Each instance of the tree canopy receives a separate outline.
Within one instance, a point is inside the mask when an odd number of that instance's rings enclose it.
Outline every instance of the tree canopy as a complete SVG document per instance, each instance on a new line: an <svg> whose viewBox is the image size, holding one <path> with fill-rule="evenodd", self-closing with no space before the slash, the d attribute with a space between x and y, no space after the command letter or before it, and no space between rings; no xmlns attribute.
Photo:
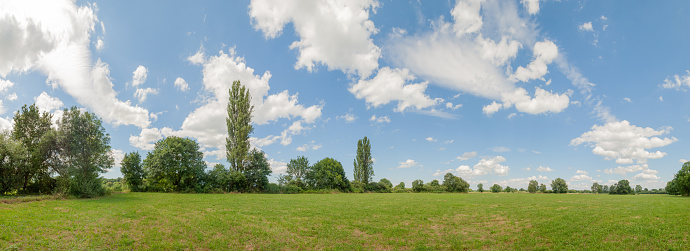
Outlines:
<svg viewBox="0 0 690 251"><path fill-rule="evenodd" d="M354 179L362 184L367 184L371 182L374 175L373 166L373 161L371 155L371 147L370 142L366 136L364 138L359 140L357 144L357 148L356 157L354 161Z"/></svg>
<svg viewBox="0 0 690 251"><path fill-rule="evenodd" d="M147 177L153 190L172 191L192 191L201 189L200 182L203 178L206 164L203 160L203 153L199 151L199 146L196 141L186 138L182 138L175 136L170 136L155 143L154 150L148 153L144 163L144 167L147 173Z"/></svg>
<svg viewBox="0 0 690 251"><path fill-rule="evenodd" d="M249 138L255 128L251 125L252 113L254 108L251 104L251 97L249 91L245 86L241 85L239 80L233 82L231 89L229 91L229 102L227 108L227 116L226 120L228 135L226 139L226 153L227 159L231 166L234 170L244 172L247 167L245 161L248 157L250 146Z"/></svg>
<svg viewBox="0 0 690 251"><path fill-rule="evenodd" d="M561 178L556 178L558 179L553 180L551 184L553 194L554 193L566 193L568 192L568 188L567 184L565 180Z"/></svg>

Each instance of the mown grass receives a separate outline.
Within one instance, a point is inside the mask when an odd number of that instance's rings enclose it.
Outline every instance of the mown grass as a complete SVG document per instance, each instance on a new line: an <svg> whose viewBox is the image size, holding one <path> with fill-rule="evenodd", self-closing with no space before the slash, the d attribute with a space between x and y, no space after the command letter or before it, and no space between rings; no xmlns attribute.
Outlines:
<svg viewBox="0 0 690 251"><path fill-rule="evenodd" d="M578 249L629 250L690 249L690 198L662 195L615 196L611 195L497 194L307 194L285 195L253 194L191 194L125 193L93 199L48 200L0 205L0 249L74 249L78 250L145 249L171 250L186 249L260 249L264 250L343 249L350 250L469 249L496 250L514 249L545 250Z"/></svg>

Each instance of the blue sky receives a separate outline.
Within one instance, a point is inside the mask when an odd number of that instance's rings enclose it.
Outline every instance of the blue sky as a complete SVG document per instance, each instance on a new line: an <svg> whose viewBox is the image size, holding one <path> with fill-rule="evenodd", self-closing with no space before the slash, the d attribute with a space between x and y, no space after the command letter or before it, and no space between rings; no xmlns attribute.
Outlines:
<svg viewBox="0 0 690 251"><path fill-rule="evenodd" d="M113 154L118 163L125 152L138 151L144 155L156 141L172 134L198 140L209 164L226 163L224 151L227 90L234 79L249 87L255 107L253 145L265 151L273 169L272 182L291 158L304 155L313 163L328 156L340 160L351 179L357 140L365 136L371 139L376 181L386 177L394 183L439 179L448 171L460 176L475 188L478 183L526 187L530 178L546 184L560 176L573 188L586 189L594 182L610 185L622 178L649 188L663 187L689 156L690 102L686 97L690 84L690 4L685 1L634 1L625 3L609 1L358 1L93 1L2 1L0 10L0 94L0 129L11 129L13 112L31 102L59 117L63 108L78 105L101 116L112 139ZM121 176L118 164L103 175L110 178Z"/></svg>

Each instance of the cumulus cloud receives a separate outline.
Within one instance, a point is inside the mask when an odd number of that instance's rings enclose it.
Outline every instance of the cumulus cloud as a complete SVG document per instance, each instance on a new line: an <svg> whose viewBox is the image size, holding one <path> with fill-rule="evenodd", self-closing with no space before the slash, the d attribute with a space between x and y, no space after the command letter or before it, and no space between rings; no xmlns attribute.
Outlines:
<svg viewBox="0 0 690 251"><path fill-rule="evenodd" d="M268 162L272 171L273 174L281 174L286 173L287 169L287 163L285 162L277 161L273 159L269 159Z"/></svg>
<svg viewBox="0 0 690 251"><path fill-rule="evenodd" d="M677 74L670 78L667 77L661 85L662 88L670 89L683 90L687 90L690 86L690 70L687 70L685 75L684 76L680 76ZM662 101L663 101L662 97L658 98Z"/></svg>
<svg viewBox="0 0 690 251"><path fill-rule="evenodd" d="M431 142L435 142L439 140L432 138L434 137L428 137L424 140Z"/></svg>
<svg viewBox="0 0 690 251"><path fill-rule="evenodd" d="M456 159L461 161L468 160L477 156L477 152L475 151L471 152L467 152L463 153L461 156L456 157Z"/></svg>
<svg viewBox="0 0 690 251"><path fill-rule="evenodd" d="M14 86L14 83L8 80L0 79L0 93L4 94L5 93Z"/></svg>
<svg viewBox="0 0 690 251"><path fill-rule="evenodd" d="M455 22L454 21L453 29L457 36L464 36L462 35L478 32L481 28L483 24L482 17L480 14L481 4L485 0L461 0L457 1L455 7L451 10L451 14Z"/></svg>
<svg viewBox="0 0 690 251"><path fill-rule="evenodd" d="M519 66L515 73L513 77L520 81L526 82L533 79L541 79L548 71L547 65L551 63L558 55L558 47L552 42L548 40L546 40L539 42L535 43L533 50L533 54L534 60L526 67Z"/></svg>
<svg viewBox="0 0 690 251"><path fill-rule="evenodd" d="M133 73L132 86L136 87L142 84L146 81L148 73L148 69L145 67L141 65L139 65Z"/></svg>
<svg viewBox="0 0 690 251"><path fill-rule="evenodd" d="M130 135L129 141L131 145L140 149L145 150L153 150L157 141L163 139L163 135L160 129L152 128L143 128L138 136L134 135Z"/></svg>
<svg viewBox="0 0 690 251"><path fill-rule="evenodd" d="M527 10L530 15L534 15L538 13L540 11L539 0L521 0L521 2Z"/></svg>
<svg viewBox="0 0 690 251"><path fill-rule="evenodd" d="M349 113L347 113L341 116L337 116L336 118L338 119L342 119L349 123L350 123L355 121L357 117L353 114Z"/></svg>
<svg viewBox="0 0 690 251"><path fill-rule="evenodd" d="M549 180L547 176L537 175L539 176L534 176L523 178L514 178L502 181L499 181L495 183L498 184L504 187L506 186L510 186L514 188L521 187L527 187L530 181L532 180L543 181L540 183L545 183Z"/></svg>
<svg viewBox="0 0 690 251"><path fill-rule="evenodd" d="M185 80L183 78L179 77L174 81L174 86L178 88L179 91L185 92L189 90L189 86Z"/></svg>
<svg viewBox="0 0 690 251"><path fill-rule="evenodd" d="M315 143L313 140L311 143L307 144L305 144L296 148L297 151L299 151L303 152L309 150L317 150L321 148L323 146L320 144L315 144Z"/></svg>
<svg viewBox="0 0 690 251"><path fill-rule="evenodd" d="M305 68L309 71L315 70L317 64L322 64L327 66L329 70L337 69L350 74L356 74L363 78L368 77L378 66L378 60L381 54L380 48L373 43L371 36L378 32L374 24L369 18L370 12L375 12L379 2L372 0L364 0L352 1L348 0L326 1L312 1L256 0L249 5L249 12L254 28L262 31L266 38L279 37L285 25L292 23L295 31L300 40L292 42L290 49L297 49L299 53L295 67L297 69Z"/></svg>
<svg viewBox="0 0 690 251"><path fill-rule="evenodd" d="M372 115L372 116L369 120L369 121L377 123L390 123L391 121L389 117L387 116L381 116L377 117L376 115Z"/></svg>
<svg viewBox="0 0 690 251"><path fill-rule="evenodd" d="M368 80L360 79L357 84L352 85L348 90L355 95L356 98L365 100L368 106L376 107L397 101L397 106L394 110L399 112L403 112L408 108L413 107L417 109L421 109L433 106L440 102L440 99L432 99L424 93L427 87L428 82L412 84L405 84L416 79L410 74L408 69L393 69L386 67L380 69L374 78Z"/></svg>
<svg viewBox="0 0 690 251"><path fill-rule="evenodd" d="M511 150L510 148L502 146L497 146L499 147L494 147L490 149L491 151L496 152L510 152Z"/></svg>
<svg viewBox="0 0 690 251"><path fill-rule="evenodd" d="M167 134L196 139L205 150L206 155L213 155L221 159L225 158L225 140L227 136L227 127L225 121L227 114L226 110L229 97L228 91L234 81L239 80L241 84L247 88L252 98L251 103L254 107L253 124L262 125L281 119L296 120L279 135L270 135L250 140L255 147L259 147L279 142L283 145L289 145L292 141L291 136L301 133L306 128L303 123L310 124L315 122L321 115L323 103L306 107L299 103L297 94L291 94L286 90L273 94L269 94L270 87L269 82L271 75L268 71L260 75L254 75L254 69L246 65L244 59L235 55L235 51L231 48L228 53L221 51L216 55L205 59L204 52L198 52L200 58L194 58L195 62L203 62L203 79L202 84L203 90L212 95L205 99L203 105L197 108L185 118L179 130L170 130ZM141 146L148 146L145 144L137 144ZM142 134L146 133L142 129Z"/></svg>
<svg viewBox="0 0 690 251"><path fill-rule="evenodd" d="M600 126L595 124L590 131L583 133L580 137L573 139L570 143L571 147L583 144L593 148L592 153L602 156L608 160L616 159L616 163L623 164L631 164L635 162L639 164L644 164L649 159L658 159L663 157L667 154L661 151L651 152L647 151L647 149L662 147L677 141L676 137L666 138L656 137L669 133L672 128L667 127L656 130L649 128L638 127L625 120L618 122L610 122Z"/></svg>
<svg viewBox="0 0 690 251"><path fill-rule="evenodd" d="M407 168L417 166L418 164L417 162L411 159L407 159L406 161L399 162L399 164L398 168Z"/></svg>
<svg viewBox="0 0 690 251"><path fill-rule="evenodd" d="M536 171L543 172L550 172L554 171L553 169L549 167L539 166L540 167L536 168Z"/></svg>
<svg viewBox="0 0 690 251"><path fill-rule="evenodd" d="M648 169L648 164L642 164L640 165L620 166L616 167L618 168L605 169L604 172L608 174L624 174L646 170Z"/></svg>
<svg viewBox="0 0 690 251"><path fill-rule="evenodd" d="M134 97L136 97L138 99L139 103L144 103L147 98L148 95L153 94L158 94L158 90L157 89L149 88L139 88L135 90Z"/></svg>
<svg viewBox="0 0 690 251"><path fill-rule="evenodd" d="M116 94L112 87L108 66L99 59L93 64L90 49L90 39L98 19L95 4L78 6L72 1L44 1L38 9L32 1L1 1L0 6L0 29L6 37L10 38L0 49L0 76L4 77L11 73L21 73L36 70L46 75L49 83L55 88L60 88L75 99L78 103L87 107L106 121L115 125L135 125L143 128L150 124L148 111L117 99Z"/></svg>
<svg viewBox="0 0 690 251"><path fill-rule="evenodd" d="M636 175L631 179L636 180L658 180L661 178L656 175L657 173L658 175L658 170L647 169Z"/></svg>
<svg viewBox="0 0 690 251"><path fill-rule="evenodd" d="M462 165L455 169L450 169L442 171L438 170L434 175L435 176L442 175L446 173L453 173L459 176L479 176L493 174L500 176L507 175L510 168L506 166L499 164L506 161L505 157L499 156L491 158L483 158L476 164L472 167L466 165Z"/></svg>
<svg viewBox="0 0 690 251"><path fill-rule="evenodd" d="M578 29L581 31L587 31L591 32L595 30L593 30L592 22L586 22L579 25L578 24Z"/></svg>
<svg viewBox="0 0 690 251"><path fill-rule="evenodd" d="M49 96L46 92L42 92L39 96L35 97L34 100L36 106L39 110L41 112L46 112L50 113L57 110L61 109L64 105L64 103L60 100L58 98Z"/></svg>

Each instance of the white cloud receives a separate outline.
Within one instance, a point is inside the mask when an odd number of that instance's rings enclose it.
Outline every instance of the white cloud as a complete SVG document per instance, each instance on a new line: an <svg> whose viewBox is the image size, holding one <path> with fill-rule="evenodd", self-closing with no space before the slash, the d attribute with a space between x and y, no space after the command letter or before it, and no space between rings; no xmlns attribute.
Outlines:
<svg viewBox="0 0 690 251"><path fill-rule="evenodd" d="M569 96L572 92L571 91L561 94L555 94L549 91L547 91L536 86L535 97L531 98L525 89L521 88L515 89L514 93L504 93L502 96L503 103L503 108L509 108L514 104L518 111L534 115L544 113L559 113L568 107L570 102L569 100Z"/></svg>
<svg viewBox="0 0 690 251"><path fill-rule="evenodd" d="M368 77L378 66L378 60L382 52L373 42L371 36L378 32L374 24L369 18L370 11L375 12L379 2L371 0L361 0L357 1L341 0L324 2L273 0L254 0L249 7L249 12L254 28L262 31L266 38L274 38L280 35L285 25L291 22L300 40L292 42L290 49L297 49L299 53L295 67L297 69L305 68L311 72L320 63L328 66L329 70L337 69L350 74L356 74L363 78Z"/></svg>
<svg viewBox="0 0 690 251"><path fill-rule="evenodd" d="M389 117L387 116L383 116L377 117L376 115L372 115L372 117L368 120L370 121L378 123L390 123L391 121Z"/></svg>
<svg viewBox="0 0 690 251"><path fill-rule="evenodd" d="M297 151L299 151L303 152L309 150L317 150L321 148L323 146L320 144L315 144L313 140L310 144L305 144L301 146L296 148Z"/></svg>
<svg viewBox="0 0 690 251"><path fill-rule="evenodd" d="M576 173L579 174L586 174L584 175L588 174L588 172L581 170L577 170Z"/></svg>
<svg viewBox="0 0 690 251"><path fill-rule="evenodd" d="M139 103L144 103L147 98L148 95L153 94L158 94L158 90L157 89L149 88L139 88L135 90L134 97L136 97L138 99Z"/></svg>
<svg viewBox="0 0 690 251"><path fill-rule="evenodd" d="M398 168L407 168L417 166L418 164L417 162L411 159L407 159L406 161L399 162L399 164Z"/></svg>
<svg viewBox="0 0 690 251"><path fill-rule="evenodd" d="M625 102L631 103L632 101L630 98L626 97L623 99Z"/></svg>
<svg viewBox="0 0 690 251"><path fill-rule="evenodd" d="M494 147L490 149L491 151L496 152L510 152L511 150L510 148L502 146L497 146L499 147Z"/></svg>
<svg viewBox="0 0 690 251"><path fill-rule="evenodd" d="M445 106L446 106L446 108L450 109L455 110L462 107L462 104L460 104L454 105L453 103L449 102L447 102Z"/></svg>
<svg viewBox="0 0 690 251"><path fill-rule="evenodd" d="M479 176L483 175L494 174L500 176L507 175L510 168L506 166L499 164L506 161L505 157L499 156L491 158L483 158L476 164L471 168L468 166L463 165L459 167L454 171L459 174L464 175Z"/></svg>
<svg viewBox="0 0 690 251"><path fill-rule="evenodd" d="M427 137L425 140L430 142L434 142L438 141L438 140L431 137Z"/></svg>
<svg viewBox="0 0 690 251"><path fill-rule="evenodd" d="M483 24L482 17L480 14L481 5L484 0L460 0L456 2L455 7L451 10L451 14L455 22L454 21L453 29L458 37L463 35L478 32L481 28Z"/></svg>
<svg viewBox="0 0 690 251"><path fill-rule="evenodd" d="M680 158L679 163L683 164L689 161L685 159L681 159Z"/></svg>
<svg viewBox="0 0 690 251"><path fill-rule="evenodd" d="M203 89L212 95L204 100L204 104L193 111L185 118L179 130L169 132L166 136L170 134L182 137L195 138L206 151L206 155L213 155L220 159L225 159L225 140L227 136L227 127L225 121L227 114L226 108L229 97L228 91L231 87L233 81L240 80L241 84L247 88L252 98L251 102L254 107L253 123L257 125L263 125L283 118L295 121L279 135L271 135L260 138L251 138L250 142L256 147L264 146L279 142L283 145L289 145L292 141L291 136L301 133L305 128L304 123L310 124L315 122L322 114L323 103L306 107L298 103L297 94L290 94L287 90L274 94L269 94L271 73L267 71L262 76L254 75L254 69L247 66L243 58L235 56L235 51L231 48L228 55L221 50L218 55L200 59L194 62L203 62L203 80L202 85ZM199 50L198 55L204 54ZM192 61L197 59L188 59Z"/></svg>
<svg viewBox="0 0 690 251"><path fill-rule="evenodd" d="M5 93L11 88L14 86L14 83L8 80L0 79L0 93Z"/></svg>
<svg viewBox="0 0 690 251"><path fill-rule="evenodd" d="M509 186L513 187L514 188L518 188L520 187L525 188L530 184L528 183L532 180L543 181L540 183L546 183L549 181L548 177L540 175L536 176L534 176L523 178L514 178L502 181L499 181L495 183L498 184L502 186L502 187Z"/></svg>
<svg viewBox="0 0 690 251"><path fill-rule="evenodd" d="M13 101L17 99L18 97L16 93L11 93L13 94L8 94L6 97L7 100L9 101Z"/></svg>
<svg viewBox="0 0 690 251"><path fill-rule="evenodd" d="M540 167L536 168L536 171L543 172L551 172L555 170L549 167L539 166Z"/></svg>
<svg viewBox="0 0 690 251"><path fill-rule="evenodd" d="M624 174L632 172L636 172L645 170L649 169L647 164L642 164L640 165L620 166L616 168L612 169L606 169L605 168L604 173L611 174Z"/></svg>
<svg viewBox="0 0 690 251"><path fill-rule="evenodd" d="M407 69L392 69L388 67L380 68L375 78L368 80L360 79L357 84L352 85L348 90L355 95L356 98L365 100L368 106L377 107L397 100L397 106L394 110L399 112L403 112L408 108L413 107L417 109L421 109L436 105L441 99L432 99L424 93L427 87L428 82L412 84L405 84L416 79Z"/></svg>
<svg viewBox="0 0 690 251"><path fill-rule="evenodd" d="M195 65L203 65L206 61L205 54L203 46L195 53L195 54L188 57L187 56L187 60L191 63Z"/></svg>
<svg viewBox="0 0 690 251"><path fill-rule="evenodd" d="M514 78L521 81L526 82L533 79L543 79L543 76L548 72L547 65L551 63L558 55L558 47L552 42L548 40L545 40L540 42L536 42L533 49L533 55L534 59L526 68L519 66L515 73L513 77Z"/></svg>
<svg viewBox="0 0 690 251"><path fill-rule="evenodd" d="M174 86L178 88L180 91L184 92L189 90L189 86L185 80L183 78L179 77L175 80L174 85Z"/></svg>
<svg viewBox="0 0 690 251"><path fill-rule="evenodd" d="M141 65L139 65L133 73L132 86L136 87L142 84L146 81L148 72L148 69L145 67Z"/></svg>
<svg viewBox="0 0 690 251"><path fill-rule="evenodd" d="M130 135L129 141L131 145L140 149L145 150L153 150L157 141L163 139L163 135L161 130L154 128L145 128L140 132L140 136Z"/></svg>
<svg viewBox="0 0 690 251"><path fill-rule="evenodd" d="M135 125L142 128L149 125L148 111L117 99L110 80L108 66L99 59L94 64L90 50L90 38L98 19L96 15L97 7L93 4L78 6L72 1L47 1L42 3L39 9L33 1L1 1L0 6L0 28L7 37L15 37L0 47L0 76L4 77L11 73L23 73L36 69L48 77L48 83L55 88L60 88L73 97L78 103L87 107L106 121L115 125Z"/></svg>
<svg viewBox="0 0 690 251"><path fill-rule="evenodd" d="M447 140L441 143L444 144L450 144L454 142L454 141L452 138L451 140Z"/></svg>
<svg viewBox="0 0 690 251"><path fill-rule="evenodd" d="M3 101L4 100L0 100L0 114L4 114L7 110L7 108L2 105Z"/></svg>
<svg viewBox="0 0 690 251"><path fill-rule="evenodd" d="M0 117L0 132L4 132L12 129L14 122L11 118L4 118ZM0 104L0 114L4 113L1 110L2 108Z"/></svg>
<svg viewBox="0 0 690 251"><path fill-rule="evenodd" d="M608 160L615 159L617 163L624 164L631 164L634 160L639 164L644 164L649 159L658 159L663 157L667 154L661 151L651 152L646 151L649 149L666 146L678 140L674 137L668 138L663 138L655 137L661 135L668 134L672 128L667 127L656 130L649 128L638 127L625 120L618 122L610 122L600 126L595 124L590 131L584 133L579 137L571 141L570 146L576 146L584 143L588 146L593 147L592 153L605 157Z"/></svg>
<svg viewBox="0 0 690 251"><path fill-rule="evenodd" d="M636 175L631 179L636 180L658 180L661 178L656 175L658 172L657 170L647 169Z"/></svg>
<svg viewBox="0 0 690 251"><path fill-rule="evenodd" d="M661 85L662 88L681 90L687 90L690 86L690 70L687 70L685 75L684 76L680 76L677 74L673 76L674 77L670 79L667 77ZM662 101L663 101L662 97L658 98Z"/></svg>
<svg viewBox="0 0 690 251"><path fill-rule="evenodd" d="M357 117L353 114L349 113L347 113L344 115L335 117L338 119L342 119L349 123L353 122L355 121Z"/></svg>
<svg viewBox="0 0 690 251"><path fill-rule="evenodd" d="M269 159L268 162L273 173L274 174L281 174L286 173L287 167L287 163L279 161L275 161L274 159Z"/></svg>
<svg viewBox="0 0 690 251"><path fill-rule="evenodd" d="M530 15L534 15L538 13L540 11L539 0L521 0L521 2L525 7Z"/></svg>
<svg viewBox="0 0 690 251"><path fill-rule="evenodd" d="M587 23L583 23L577 26L580 31L587 31L591 32L595 30L593 30L592 22L585 22Z"/></svg>
<svg viewBox="0 0 690 251"><path fill-rule="evenodd" d="M662 96L658 96L660 97L658 98L660 102L663 102L664 100Z"/></svg>
<svg viewBox="0 0 690 251"><path fill-rule="evenodd" d="M64 103L57 98L49 96L46 92L42 92L40 95L34 98L34 101L36 105L40 112L48 112L48 113L61 109L64 105Z"/></svg>
<svg viewBox="0 0 690 251"><path fill-rule="evenodd" d="M477 156L477 152L475 151L471 152L466 152L459 156L455 158L461 161L468 160L472 158Z"/></svg>
<svg viewBox="0 0 690 251"><path fill-rule="evenodd" d="M125 153L122 150L118 149L112 149L110 153L110 156L112 156L114 160L114 167L119 168L121 167L121 163L124 158Z"/></svg>
<svg viewBox="0 0 690 251"><path fill-rule="evenodd" d="M98 50L102 50L104 48L104 44L103 40L99 38L95 44L95 48Z"/></svg>

